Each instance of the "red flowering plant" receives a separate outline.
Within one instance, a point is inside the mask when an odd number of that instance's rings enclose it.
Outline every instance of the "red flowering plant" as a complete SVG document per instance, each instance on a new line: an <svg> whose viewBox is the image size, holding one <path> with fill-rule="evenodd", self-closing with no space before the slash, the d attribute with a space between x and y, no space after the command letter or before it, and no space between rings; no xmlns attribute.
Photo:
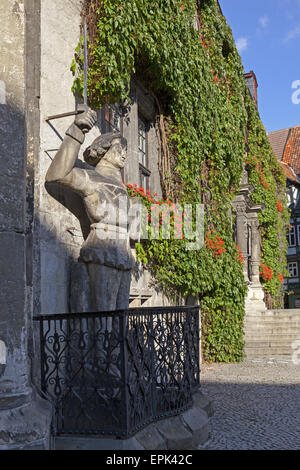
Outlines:
<svg viewBox="0 0 300 470"><path fill-rule="evenodd" d="M277 201L277 208L278 212L282 213L283 211L283 206L280 201Z"/></svg>
<svg viewBox="0 0 300 470"><path fill-rule="evenodd" d="M262 185L263 186L265 190L270 190L270 185L266 180L266 178L261 165L256 157L251 157L253 158L248 157L248 158L244 160L246 164L247 165L248 165L253 169L254 169L258 172L259 176L259 181L261 186Z"/></svg>
<svg viewBox="0 0 300 470"><path fill-rule="evenodd" d="M268 265L262 264L260 266L260 277L265 281L271 281L273 277L273 273L272 269L267 266Z"/></svg>
<svg viewBox="0 0 300 470"><path fill-rule="evenodd" d="M284 276L281 272L278 277L279 281L282 283L284 283Z"/></svg>
<svg viewBox="0 0 300 470"><path fill-rule="evenodd" d="M145 191L143 187L139 187L135 184L126 184L124 181L123 183L127 188L128 193L130 197L139 197L142 201L147 210L147 214L145 215L146 229L148 233L148 238L151 239L151 234L154 239L168 239L173 237L178 240L178 239L183 240L184 211L179 210L178 204L177 206L169 200L165 201L156 199L157 193L152 196L149 190Z"/></svg>
<svg viewBox="0 0 300 470"><path fill-rule="evenodd" d="M237 258L242 265L245 261L246 261L244 257L242 256L242 252L239 246L237 245L236 244L236 248L238 252L238 254L236 258L236 260Z"/></svg>
<svg viewBox="0 0 300 470"><path fill-rule="evenodd" d="M216 259L219 257L222 257L222 254L227 251L224 247L224 239L219 236L215 234L214 229L212 229L212 230L206 233L205 244L205 246L207 249L212 251Z"/></svg>

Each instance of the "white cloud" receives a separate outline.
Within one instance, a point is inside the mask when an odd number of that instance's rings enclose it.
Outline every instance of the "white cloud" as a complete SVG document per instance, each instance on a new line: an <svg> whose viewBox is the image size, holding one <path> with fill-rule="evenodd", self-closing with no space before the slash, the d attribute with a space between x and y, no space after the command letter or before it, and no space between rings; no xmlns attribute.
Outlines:
<svg viewBox="0 0 300 470"><path fill-rule="evenodd" d="M284 40L284 42L287 42L294 39L299 36L300 36L300 27L298 24L298 26L288 32Z"/></svg>
<svg viewBox="0 0 300 470"><path fill-rule="evenodd" d="M246 38L240 37L242 38L238 38L236 42L236 46L239 53L247 49L248 45L248 39Z"/></svg>
<svg viewBox="0 0 300 470"><path fill-rule="evenodd" d="M263 16L259 18L259 22L260 26L264 29L266 28L269 22L270 21L268 16L266 15Z"/></svg>

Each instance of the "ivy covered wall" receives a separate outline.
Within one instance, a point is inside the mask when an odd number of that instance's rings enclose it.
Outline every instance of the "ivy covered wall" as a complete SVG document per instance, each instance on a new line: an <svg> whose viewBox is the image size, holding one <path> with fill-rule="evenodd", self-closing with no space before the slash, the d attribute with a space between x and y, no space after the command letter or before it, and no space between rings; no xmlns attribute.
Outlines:
<svg viewBox="0 0 300 470"><path fill-rule="evenodd" d="M243 75L244 71L229 27L219 8L217 0L85 0L83 14L87 17L89 32L89 59L88 92L91 105L97 109L104 104L128 100L131 75L135 75L142 81L155 99L158 114L157 125L162 145L161 178L165 200L170 202L203 203L205 207L205 246L199 251L187 251L185 240L161 240L145 241L137 247L139 258L151 271L163 289L174 297L192 295L199 297L202 313L204 359L211 361L238 361L243 359L243 335L244 303L247 288L244 281L240 251L233 241L233 221L231 215L231 203L238 190L244 164L249 170L249 180L254 186L253 201L266 205L260 217L262 240L262 281L266 290L275 298L280 294L285 263L287 213L284 193L285 179L270 146L257 110L251 98ZM75 76L73 92L82 93L83 81L81 45L79 45L71 68ZM134 181L127 181L129 194L141 198L146 204L158 203L155 198L133 187Z"/></svg>

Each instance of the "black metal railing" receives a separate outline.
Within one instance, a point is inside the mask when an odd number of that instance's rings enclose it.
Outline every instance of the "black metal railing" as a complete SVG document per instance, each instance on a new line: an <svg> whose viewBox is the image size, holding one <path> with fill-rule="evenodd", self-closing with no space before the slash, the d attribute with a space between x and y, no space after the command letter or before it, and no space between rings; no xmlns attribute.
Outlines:
<svg viewBox="0 0 300 470"><path fill-rule="evenodd" d="M52 402L55 409L55 428L57 434L96 434L120 437L128 437L153 421L166 417L176 415L192 406L192 393L199 384L199 307L160 307L156 308L131 309L113 312L48 315L36 318L40 323L41 353L41 387L43 395Z"/></svg>

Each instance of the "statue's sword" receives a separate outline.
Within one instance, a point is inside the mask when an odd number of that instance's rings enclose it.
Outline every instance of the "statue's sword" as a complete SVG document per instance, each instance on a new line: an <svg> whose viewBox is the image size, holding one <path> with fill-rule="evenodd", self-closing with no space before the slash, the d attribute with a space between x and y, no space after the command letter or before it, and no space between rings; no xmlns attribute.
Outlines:
<svg viewBox="0 0 300 470"><path fill-rule="evenodd" d="M84 104L86 105L88 104L87 89L87 84L88 64L87 45L87 27L86 18L84 21Z"/></svg>
<svg viewBox="0 0 300 470"><path fill-rule="evenodd" d="M87 43L87 27L86 18L84 21L84 104L86 105L88 104L87 89L87 84L88 64ZM82 110L78 110L51 116L49 116L44 120L48 121L66 117L80 114L81 113L85 111L81 109Z"/></svg>

